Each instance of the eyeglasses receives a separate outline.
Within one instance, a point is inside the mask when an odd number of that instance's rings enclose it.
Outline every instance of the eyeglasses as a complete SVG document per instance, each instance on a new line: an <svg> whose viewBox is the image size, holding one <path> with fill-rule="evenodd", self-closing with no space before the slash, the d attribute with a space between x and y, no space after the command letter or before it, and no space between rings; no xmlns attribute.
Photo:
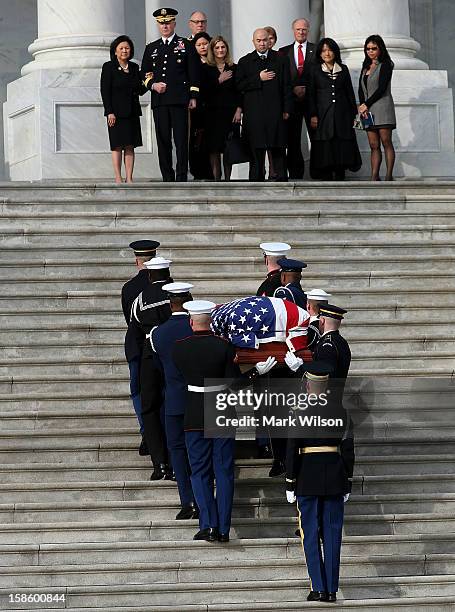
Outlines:
<svg viewBox="0 0 455 612"><path fill-rule="evenodd" d="M206 24L207 22L206 18L205 20L190 20L191 23L196 24Z"/></svg>
<svg viewBox="0 0 455 612"><path fill-rule="evenodd" d="M374 51L378 50L378 47L376 46L372 47L366 47L366 50L369 51Z"/></svg>

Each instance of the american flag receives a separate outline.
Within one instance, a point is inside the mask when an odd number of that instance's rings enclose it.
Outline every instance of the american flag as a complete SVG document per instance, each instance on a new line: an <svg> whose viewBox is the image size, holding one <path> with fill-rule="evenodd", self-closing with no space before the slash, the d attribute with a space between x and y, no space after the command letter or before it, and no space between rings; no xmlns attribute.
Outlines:
<svg viewBox="0 0 455 612"><path fill-rule="evenodd" d="M235 347L242 348L258 348L260 343L277 342L285 342L290 328L300 327L307 328L309 321L309 314L303 309L289 301L271 297L258 297L254 296L235 300L217 307L212 314L212 329L214 333L230 340Z"/></svg>

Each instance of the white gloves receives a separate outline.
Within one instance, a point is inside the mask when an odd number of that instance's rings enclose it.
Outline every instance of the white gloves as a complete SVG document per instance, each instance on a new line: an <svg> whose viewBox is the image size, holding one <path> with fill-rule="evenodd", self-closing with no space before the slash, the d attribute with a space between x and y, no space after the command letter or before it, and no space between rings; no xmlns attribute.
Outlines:
<svg viewBox="0 0 455 612"><path fill-rule="evenodd" d="M289 351L286 354L285 358L285 362L288 367L294 372L295 372L302 366L303 362L304 361L300 358L295 356L295 354Z"/></svg>
<svg viewBox="0 0 455 612"><path fill-rule="evenodd" d="M344 503L345 503L349 500L350 496L350 493L348 493L343 496Z"/></svg>
<svg viewBox="0 0 455 612"><path fill-rule="evenodd" d="M287 489L286 494L287 502L292 504L296 502L296 498L295 493L294 491L288 491Z"/></svg>
<svg viewBox="0 0 455 612"><path fill-rule="evenodd" d="M277 362L275 357L269 356L266 361L260 362L257 363L255 367L259 375L263 375L270 371L276 364Z"/></svg>

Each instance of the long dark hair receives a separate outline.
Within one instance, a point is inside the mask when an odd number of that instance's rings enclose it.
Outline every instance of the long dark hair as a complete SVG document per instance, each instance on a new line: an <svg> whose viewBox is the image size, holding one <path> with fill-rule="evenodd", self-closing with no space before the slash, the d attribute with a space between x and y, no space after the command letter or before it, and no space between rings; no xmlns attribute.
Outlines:
<svg viewBox="0 0 455 612"><path fill-rule="evenodd" d="M372 60L368 56L367 51L367 47L369 43L373 43L377 45L379 49L380 55L379 53L378 61L382 63L387 64L393 69L394 68L394 64L388 52L384 41L382 37L378 34L374 34L369 36L366 40L364 46L364 52L365 58L362 66L362 70L367 69L371 66Z"/></svg>
<svg viewBox="0 0 455 612"><path fill-rule="evenodd" d="M117 38L113 40L110 46L110 56L111 60L116 60L115 51L120 43L127 42L130 47L130 55L129 60L133 59L134 53L134 45L131 39L126 35L121 35L117 37Z"/></svg>
<svg viewBox="0 0 455 612"><path fill-rule="evenodd" d="M322 50L325 44L333 52L335 56L335 62L340 65L342 64L340 48L336 41L331 38L324 38L319 41L315 52L316 56L316 60L321 64L324 63L321 57Z"/></svg>

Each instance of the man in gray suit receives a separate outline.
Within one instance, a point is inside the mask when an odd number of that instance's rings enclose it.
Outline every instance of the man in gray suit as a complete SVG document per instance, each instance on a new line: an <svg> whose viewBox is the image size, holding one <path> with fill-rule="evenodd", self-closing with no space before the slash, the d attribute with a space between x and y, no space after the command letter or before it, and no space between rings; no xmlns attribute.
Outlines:
<svg viewBox="0 0 455 612"><path fill-rule="evenodd" d="M304 160L301 147L301 136L304 117L307 125L308 132L311 138L310 118L305 103L305 96L309 70L314 59L315 45L307 40L310 27L309 21L303 17L293 21L292 26L294 37L294 42L279 49L279 54L289 56L291 75L291 79L293 90L293 110L288 121L288 132L287 167L290 179L299 180L304 178Z"/></svg>

